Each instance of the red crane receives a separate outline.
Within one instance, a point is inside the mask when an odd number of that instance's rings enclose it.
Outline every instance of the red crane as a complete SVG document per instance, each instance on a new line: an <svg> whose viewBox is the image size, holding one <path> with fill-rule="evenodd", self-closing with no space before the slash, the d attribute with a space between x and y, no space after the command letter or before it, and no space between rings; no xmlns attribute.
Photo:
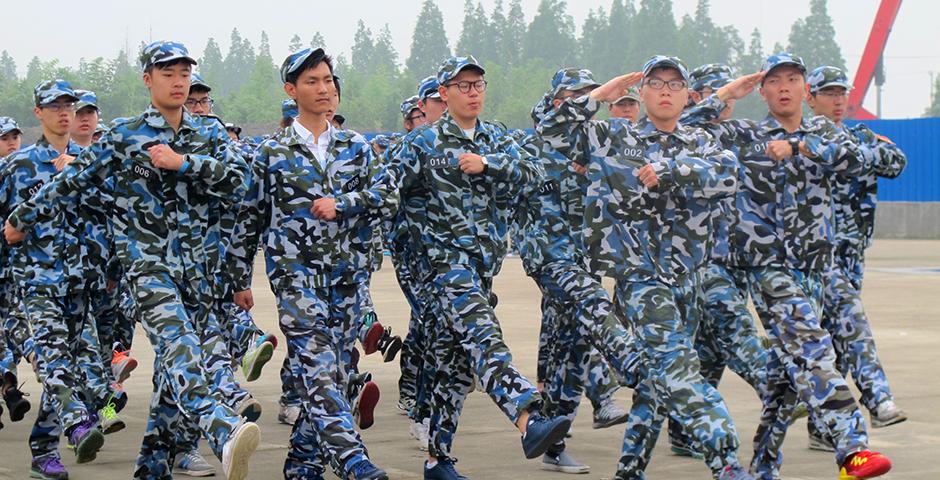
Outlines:
<svg viewBox="0 0 940 480"><path fill-rule="evenodd" d="M887 40L900 7L902 0L882 0L877 13L853 83L853 87L849 97L848 117L863 120L877 119L878 117L861 106L873 79L879 87L883 84L882 59Z"/></svg>

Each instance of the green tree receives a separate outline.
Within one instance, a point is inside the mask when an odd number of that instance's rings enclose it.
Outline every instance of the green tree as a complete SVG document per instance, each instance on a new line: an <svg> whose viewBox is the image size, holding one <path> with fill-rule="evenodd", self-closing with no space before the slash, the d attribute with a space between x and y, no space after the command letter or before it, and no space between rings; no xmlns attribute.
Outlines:
<svg viewBox="0 0 940 480"><path fill-rule="evenodd" d="M291 37L288 49L288 51L291 53L297 52L303 48L303 44L301 39L299 35L295 34Z"/></svg>
<svg viewBox="0 0 940 480"><path fill-rule="evenodd" d="M318 30L313 36L309 45L313 48L322 48L326 51L326 44L324 38Z"/></svg>
<svg viewBox="0 0 940 480"><path fill-rule="evenodd" d="M545 66L556 69L569 66L575 61L576 47L574 22L571 16L567 13L565 1L560 0L541 0L536 14L528 28L523 41L523 50L527 59L534 60Z"/></svg>
<svg viewBox="0 0 940 480"><path fill-rule="evenodd" d="M678 50L678 29L672 9L672 0L642 0L631 30L631 43L638 46L637 61L638 69L650 57L657 54L674 55Z"/></svg>
<svg viewBox="0 0 940 480"><path fill-rule="evenodd" d="M398 74L399 60L398 54L393 45L393 38L388 24L386 23L376 39L374 43L372 66L371 71L380 74L384 73L389 74Z"/></svg>
<svg viewBox="0 0 940 480"><path fill-rule="evenodd" d="M202 56L197 67L197 71L209 85L218 85L220 80L225 76L223 56L220 47L211 36L208 40Z"/></svg>
<svg viewBox="0 0 940 480"><path fill-rule="evenodd" d="M788 50L794 54L802 57L808 69L812 69L824 65L834 66L845 70L845 62L838 44L835 38L835 30L827 10L826 0L810 0L810 13L807 17L799 19L792 25L788 40Z"/></svg>
<svg viewBox="0 0 940 480"><path fill-rule="evenodd" d="M413 33L409 56L406 62L410 77L414 81L437 72L442 62L452 54L448 43L441 12L433 0L425 0L420 13Z"/></svg>
<svg viewBox="0 0 940 480"><path fill-rule="evenodd" d="M355 33L353 46L351 47L352 61L351 65L353 70L362 73L368 72L372 65L375 51L375 45L373 39L371 30L367 28L362 20L358 20L357 29Z"/></svg>
<svg viewBox="0 0 940 480"><path fill-rule="evenodd" d="M510 0L509 9L504 26L501 30L501 45L497 48L501 53L502 65L513 66L519 65L522 61L522 46L526 35L527 29L525 19L520 0Z"/></svg>
<svg viewBox="0 0 940 480"><path fill-rule="evenodd" d="M479 61L484 62L489 52L488 43L491 39L489 35L490 27L486 17L485 11L479 2L475 6L471 0L466 0L464 7L464 16L461 33L456 47L455 54L463 56L472 55ZM498 61L494 57L488 60Z"/></svg>
<svg viewBox="0 0 940 480"><path fill-rule="evenodd" d="M279 115L279 106L283 94L281 90L277 69L274 64L270 49L269 38L263 30L255 62L248 78L238 93L227 98L219 106L216 113L227 120L242 124L247 123L266 123L276 121Z"/></svg>
<svg viewBox="0 0 940 480"><path fill-rule="evenodd" d="M590 69L596 74L606 78L610 69L609 62L605 56L608 27L608 19L604 9L600 6L597 10L591 9L586 17L581 30L581 37L579 41L580 59L579 65Z"/></svg>
<svg viewBox="0 0 940 480"><path fill-rule="evenodd" d="M223 69L224 75L216 80L219 90L221 95L228 95L238 91L245 83L249 77L255 64L255 52L249 40L243 38L236 27L231 33L229 50L223 62Z"/></svg>

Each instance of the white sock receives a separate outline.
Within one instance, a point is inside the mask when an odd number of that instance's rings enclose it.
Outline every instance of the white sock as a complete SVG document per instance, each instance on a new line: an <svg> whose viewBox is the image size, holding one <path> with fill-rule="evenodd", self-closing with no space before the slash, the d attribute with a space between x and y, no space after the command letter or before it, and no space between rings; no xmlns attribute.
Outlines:
<svg viewBox="0 0 940 480"><path fill-rule="evenodd" d="M438 461L436 460L428 460L426 466L427 469L431 469L435 467L437 465Z"/></svg>

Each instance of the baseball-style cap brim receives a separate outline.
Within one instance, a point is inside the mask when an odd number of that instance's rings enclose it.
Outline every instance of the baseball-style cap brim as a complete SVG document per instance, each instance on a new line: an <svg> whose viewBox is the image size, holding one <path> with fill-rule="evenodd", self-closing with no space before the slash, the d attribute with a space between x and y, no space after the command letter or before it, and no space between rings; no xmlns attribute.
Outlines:
<svg viewBox="0 0 940 480"><path fill-rule="evenodd" d="M47 90L48 93L43 95L43 99L36 105L41 107L52 103L61 98L65 97L69 98L73 101L76 102L80 100L77 96L70 92L59 89Z"/></svg>
<svg viewBox="0 0 940 480"><path fill-rule="evenodd" d="M294 58L290 58L290 62L283 66L280 72L282 82L287 84L287 77L301 67L310 57L315 56L323 58L326 54L322 48L310 49L301 50L302 54L298 55Z"/></svg>
<svg viewBox="0 0 940 480"><path fill-rule="evenodd" d="M684 80L689 81L689 73L686 67L685 67L677 61L671 58L662 58L655 62L649 63L646 65L643 71L643 76L646 77L654 70L658 68L671 68L677 70L682 76Z"/></svg>
<svg viewBox="0 0 940 480"><path fill-rule="evenodd" d="M600 84L593 81L583 80L571 85L560 85L559 88L562 89L572 91L580 90L584 88L595 87L595 88L600 86Z"/></svg>
<svg viewBox="0 0 940 480"><path fill-rule="evenodd" d="M612 104L616 104L621 102L625 100L633 100L638 102L640 101L639 96L632 94L628 94L630 95L625 95L618 98L612 102L610 103Z"/></svg>
<svg viewBox="0 0 940 480"><path fill-rule="evenodd" d="M157 65L164 64L172 62L179 60L185 60L192 65L198 65L197 61L189 55L178 53L174 53L164 58L162 58L158 61L152 62L152 65Z"/></svg>
<svg viewBox="0 0 940 480"><path fill-rule="evenodd" d="M773 64L765 65L766 70L765 70L767 74L776 69L780 67L787 66L791 66L796 68L801 71L804 75L808 72L805 67L802 63L794 60L784 60Z"/></svg>
<svg viewBox="0 0 940 480"><path fill-rule="evenodd" d="M100 111L100 107L94 103L80 100L76 102L75 108L77 112L78 111L89 106L94 108L99 111Z"/></svg>
<svg viewBox="0 0 940 480"><path fill-rule="evenodd" d="M14 131L18 132L21 134L24 132L17 126L11 126L11 127L0 129L0 135L5 135Z"/></svg>
<svg viewBox="0 0 940 480"><path fill-rule="evenodd" d="M848 90L852 90L854 86L845 81L838 80L834 81L830 81L818 86L814 86L813 89L817 91L830 87L842 87Z"/></svg>

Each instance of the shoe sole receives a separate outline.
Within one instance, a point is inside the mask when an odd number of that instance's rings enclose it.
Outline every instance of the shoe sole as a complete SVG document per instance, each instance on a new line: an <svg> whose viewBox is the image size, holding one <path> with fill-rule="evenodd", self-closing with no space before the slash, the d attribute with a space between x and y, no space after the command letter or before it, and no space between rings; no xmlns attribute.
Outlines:
<svg viewBox="0 0 940 480"><path fill-rule="evenodd" d="M362 343L365 355L370 355L378 350L378 344L384 334L384 327L378 322L374 322L367 333L365 339Z"/></svg>
<svg viewBox="0 0 940 480"><path fill-rule="evenodd" d="M30 474L30 478L33 478L43 480L67 480L69 476L60 477L48 476L40 472L33 471L31 470Z"/></svg>
<svg viewBox="0 0 940 480"><path fill-rule="evenodd" d="M401 415L409 415L413 407L409 408L405 406L400 403L397 404L398 414Z"/></svg>
<svg viewBox="0 0 940 480"><path fill-rule="evenodd" d="M564 421L559 423L555 428L548 433L543 440L539 443L530 451L525 453L526 458L533 459L541 456L550 448L564 438L566 433L570 428L571 424L570 420L565 419Z"/></svg>
<svg viewBox="0 0 940 480"><path fill-rule="evenodd" d="M256 450L260 441L260 430L258 426L253 424L243 426L233 446L229 471L226 476L226 480L245 480L248 475L250 457Z"/></svg>
<svg viewBox="0 0 940 480"><path fill-rule="evenodd" d="M133 358L128 358L122 365L116 373L113 373L117 380L115 383L123 384L130 376L131 373L136 369L138 365L138 361Z"/></svg>
<svg viewBox="0 0 940 480"><path fill-rule="evenodd" d="M808 449L816 451L826 452L831 453L835 452L834 446L818 442L811 439L808 444Z"/></svg>
<svg viewBox="0 0 940 480"><path fill-rule="evenodd" d="M90 462L96 459L97 453L103 445L104 441L104 435L99 429L93 429L86 437L75 446L76 463L81 464Z"/></svg>
<svg viewBox="0 0 940 480"><path fill-rule="evenodd" d="M378 386L373 382L369 381L364 385L359 398L359 402L357 407L358 417L358 426L363 430L370 428L374 423L374 410L379 400L380 394Z"/></svg>
<svg viewBox="0 0 940 480"><path fill-rule="evenodd" d="M696 451L684 447L670 446L670 452L675 456L691 458L696 460L700 460L704 459L704 455Z"/></svg>
<svg viewBox="0 0 940 480"><path fill-rule="evenodd" d="M278 415L278 422L285 425L293 426L295 422L289 422L287 417L282 415Z"/></svg>
<svg viewBox="0 0 940 480"><path fill-rule="evenodd" d="M629 417L629 414L624 414L623 416L604 422L600 422L594 421L592 425L592 429L602 429L607 428L621 424L626 423Z"/></svg>
<svg viewBox="0 0 940 480"><path fill-rule="evenodd" d="M172 473L175 475L181 475L193 477L206 477L213 476L217 473L214 469L205 471L195 471L177 468L174 468Z"/></svg>
<svg viewBox="0 0 940 480"><path fill-rule="evenodd" d="M22 400L15 408L11 408L9 413L10 415L11 421L16 422L21 421L25 416L31 409L31 405L27 400Z"/></svg>
<svg viewBox="0 0 940 480"><path fill-rule="evenodd" d="M569 474L586 474L590 473L590 467L586 466L575 467L567 466L569 467L547 464L543 464L539 465L541 470L557 472Z"/></svg>
<svg viewBox="0 0 940 480"><path fill-rule="evenodd" d="M252 382L259 379L263 368L273 355L274 347L270 342L263 342L258 348L253 361L246 373L246 382Z"/></svg>
<svg viewBox="0 0 940 480"><path fill-rule="evenodd" d="M839 480L863 480L878 477L883 475L887 473L891 470L891 465L889 464L883 469L876 471L867 473L864 475L854 476L856 475L848 475L844 467L840 471Z"/></svg>
<svg viewBox="0 0 940 480"><path fill-rule="evenodd" d="M882 420L877 419L873 417L871 420L872 428L882 428L898 424L906 421L909 418L905 415L901 414L894 417L888 419Z"/></svg>
<svg viewBox="0 0 940 480"><path fill-rule="evenodd" d="M261 417L262 411L260 403L252 403L246 408L242 411L236 413L241 417L250 422L255 422Z"/></svg>
<svg viewBox="0 0 940 480"><path fill-rule="evenodd" d="M403 345L401 338L396 335L383 353L383 362L388 363L394 361L396 357L401 350Z"/></svg>
<svg viewBox="0 0 940 480"><path fill-rule="evenodd" d="M102 430L104 435L109 435L120 431L126 428L126 422L120 421L110 425L105 429Z"/></svg>

